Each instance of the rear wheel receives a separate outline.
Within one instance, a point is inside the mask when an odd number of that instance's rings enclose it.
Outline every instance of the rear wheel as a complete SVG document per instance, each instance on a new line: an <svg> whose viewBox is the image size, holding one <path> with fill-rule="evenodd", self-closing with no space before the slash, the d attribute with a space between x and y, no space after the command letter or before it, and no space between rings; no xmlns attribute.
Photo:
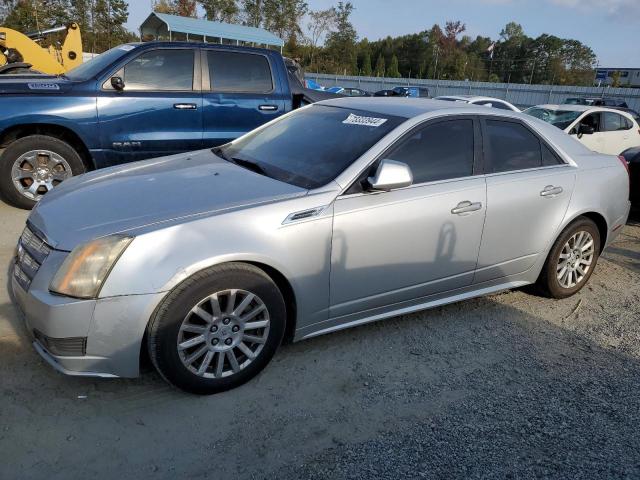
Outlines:
<svg viewBox="0 0 640 480"><path fill-rule="evenodd" d="M538 280L537 284L542 293L553 298L565 298L573 295L583 288L592 274L599 256L601 242L599 230L593 221L585 217L581 217L568 226L557 239L553 246Z"/></svg>
<svg viewBox="0 0 640 480"><path fill-rule="evenodd" d="M285 331L286 311L283 297L274 282L260 269L247 264L233 263L208 269L195 275L176 288L159 307L148 328L148 347L151 360L161 375L170 383L184 390L199 394L210 394L227 390L243 384L259 373L271 359L281 342Z"/></svg>
<svg viewBox="0 0 640 480"><path fill-rule="evenodd" d="M19 208L30 209L47 193L63 181L71 177L85 172L85 166L78 152L66 142L53 137L41 135L32 135L16 140L7 146L0 157L0 191L7 203Z"/></svg>

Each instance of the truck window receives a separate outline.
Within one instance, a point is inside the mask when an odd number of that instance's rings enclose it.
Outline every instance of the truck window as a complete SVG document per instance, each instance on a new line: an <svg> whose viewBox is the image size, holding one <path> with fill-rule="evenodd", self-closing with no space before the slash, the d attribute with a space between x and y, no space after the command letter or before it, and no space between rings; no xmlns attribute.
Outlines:
<svg viewBox="0 0 640 480"><path fill-rule="evenodd" d="M271 69L267 59L264 55L226 51L209 50L207 53L209 70L212 91L229 92L267 93L273 90L273 85Z"/></svg>
<svg viewBox="0 0 640 480"><path fill-rule="evenodd" d="M125 90L148 91L189 91L193 90L194 50L184 50L168 49L166 50L155 50L142 54L125 66L124 73Z"/></svg>

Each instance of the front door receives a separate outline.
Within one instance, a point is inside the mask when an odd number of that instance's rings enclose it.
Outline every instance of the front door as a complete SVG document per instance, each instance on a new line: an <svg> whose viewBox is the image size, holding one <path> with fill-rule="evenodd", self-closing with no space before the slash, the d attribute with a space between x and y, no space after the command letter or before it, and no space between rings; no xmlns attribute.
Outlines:
<svg viewBox="0 0 640 480"><path fill-rule="evenodd" d="M459 118L430 123L410 133L387 152L383 157L405 163L411 168L414 179L413 186L386 192L358 191L346 194L336 200L334 214L334 228L331 259L330 316L334 318L409 301L441 292L470 285L473 278L483 227L486 204L486 186L483 178L474 176L474 159L477 155L477 136L472 118Z"/></svg>
<svg viewBox="0 0 640 480"><path fill-rule="evenodd" d="M577 135L578 140L591 150L600 153L605 153L606 145L605 146L607 134L601 131L601 115L598 111L597 113L592 113L585 115L576 122L575 127L568 133ZM590 134L583 134L579 133L579 127L582 125L593 128L594 133Z"/></svg>
<svg viewBox="0 0 640 480"><path fill-rule="evenodd" d="M203 118L205 147L211 147L226 143L272 120L285 113L286 103L283 97L283 90L280 86L280 80L277 76L277 71L271 63L268 55L237 50L208 48L203 50L203 70L204 90L203 94L204 110Z"/></svg>
<svg viewBox="0 0 640 480"><path fill-rule="evenodd" d="M197 49L173 48L165 48L146 51L132 60L118 72L112 75L122 77L125 89L118 91L111 86L110 78L105 81L99 94L97 103L100 135L104 164L114 164L194 150L202 148L202 95L200 89L199 62L195 62Z"/></svg>
<svg viewBox="0 0 640 480"><path fill-rule="evenodd" d="M541 254L546 252L550 239L554 238L567 210L575 182L576 173L575 168L563 162L557 154L531 130L516 120L493 119L484 121L484 144L487 191L487 213L474 283L480 283L524 272L533 266Z"/></svg>

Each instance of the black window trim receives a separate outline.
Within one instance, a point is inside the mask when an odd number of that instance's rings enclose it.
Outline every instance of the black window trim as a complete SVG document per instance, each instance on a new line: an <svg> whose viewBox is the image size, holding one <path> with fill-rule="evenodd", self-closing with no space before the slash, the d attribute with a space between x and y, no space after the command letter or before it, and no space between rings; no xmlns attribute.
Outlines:
<svg viewBox="0 0 640 480"><path fill-rule="evenodd" d="M388 193L390 192L369 192L364 190L364 182L375 170L380 161L387 158L387 154L412 136L418 131L438 123L457 120L472 120L474 133L474 148L473 171L472 175L468 176L437 180L419 183L414 183L407 187L391 190L394 191L466 180L483 175L481 169L482 147L482 138L478 115L466 115L454 114L452 115L444 115L427 119L415 125L405 132L388 146L368 164L342 192L339 197L368 194L373 194Z"/></svg>
<svg viewBox="0 0 640 480"><path fill-rule="evenodd" d="M198 51L200 49L193 47L186 47L182 46L164 46L156 48L145 49L132 56L127 58L125 62L116 69L110 72L102 82L101 89L104 92L131 93L200 93L202 88L201 61ZM124 80L124 68L141 56L149 53L164 50L183 50L192 52L194 56L194 66L192 88L189 90L126 90L126 82L125 89L121 92L114 89L110 82L112 77L119 76Z"/></svg>
<svg viewBox="0 0 640 480"><path fill-rule="evenodd" d="M562 168L571 166L557 150L537 132L525 122L519 119L494 115L483 115L480 119L481 129L483 142L482 144L482 160L481 162L483 174L486 176L506 175L515 173L535 171L547 169ZM524 127L538 139L541 145L541 155L542 153L542 144L547 147L560 163L556 165L541 165L537 167L527 168L497 172L492 172L490 168L491 164L488 158L491 154L489 144L483 141L488 137L486 122L487 120L518 124ZM485 149L485 143L487 146Z"/></svg>
<svg viewBox="0 0 640 480"><path fill-rule="evenodd" d="M200 49L201 53L200 60L202 75L202 92L208 94L237 94L260 95L266 95L273 94L276 90L276 79L274 75L274 69L269 55L263 53L231 48L217 48L213 47L204 47ZM266 59L268 67L270 72L272 88L267 91L257 91L233 89L225 90L212 90L208 58L209 51L228 53L239 53L243 55L252 55L261 56Z"/></svg>

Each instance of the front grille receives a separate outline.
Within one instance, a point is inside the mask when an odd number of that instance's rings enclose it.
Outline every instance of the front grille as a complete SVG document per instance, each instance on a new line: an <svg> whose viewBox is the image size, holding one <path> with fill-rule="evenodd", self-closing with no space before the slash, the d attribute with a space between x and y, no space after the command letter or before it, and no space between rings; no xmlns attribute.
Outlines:
<svg viewBox="0 0 640 480"><path fill-rule="evenodd" d="M14 276L17 282L26 290L28 290L34 277L37 273L40 267L51 251L51 247L27 226L24 230L19 240L16 255L16 260L14 268Z"/></svg>
<svg viewBox="0 0 640 480"><path fill-rule="evenodd" d="M34 330L34 335L37 341L48 351L52 354L58 356L84 356L86 353L86 349L87 337L78 337L56 338L48 337L37 330Z"/></svg>

